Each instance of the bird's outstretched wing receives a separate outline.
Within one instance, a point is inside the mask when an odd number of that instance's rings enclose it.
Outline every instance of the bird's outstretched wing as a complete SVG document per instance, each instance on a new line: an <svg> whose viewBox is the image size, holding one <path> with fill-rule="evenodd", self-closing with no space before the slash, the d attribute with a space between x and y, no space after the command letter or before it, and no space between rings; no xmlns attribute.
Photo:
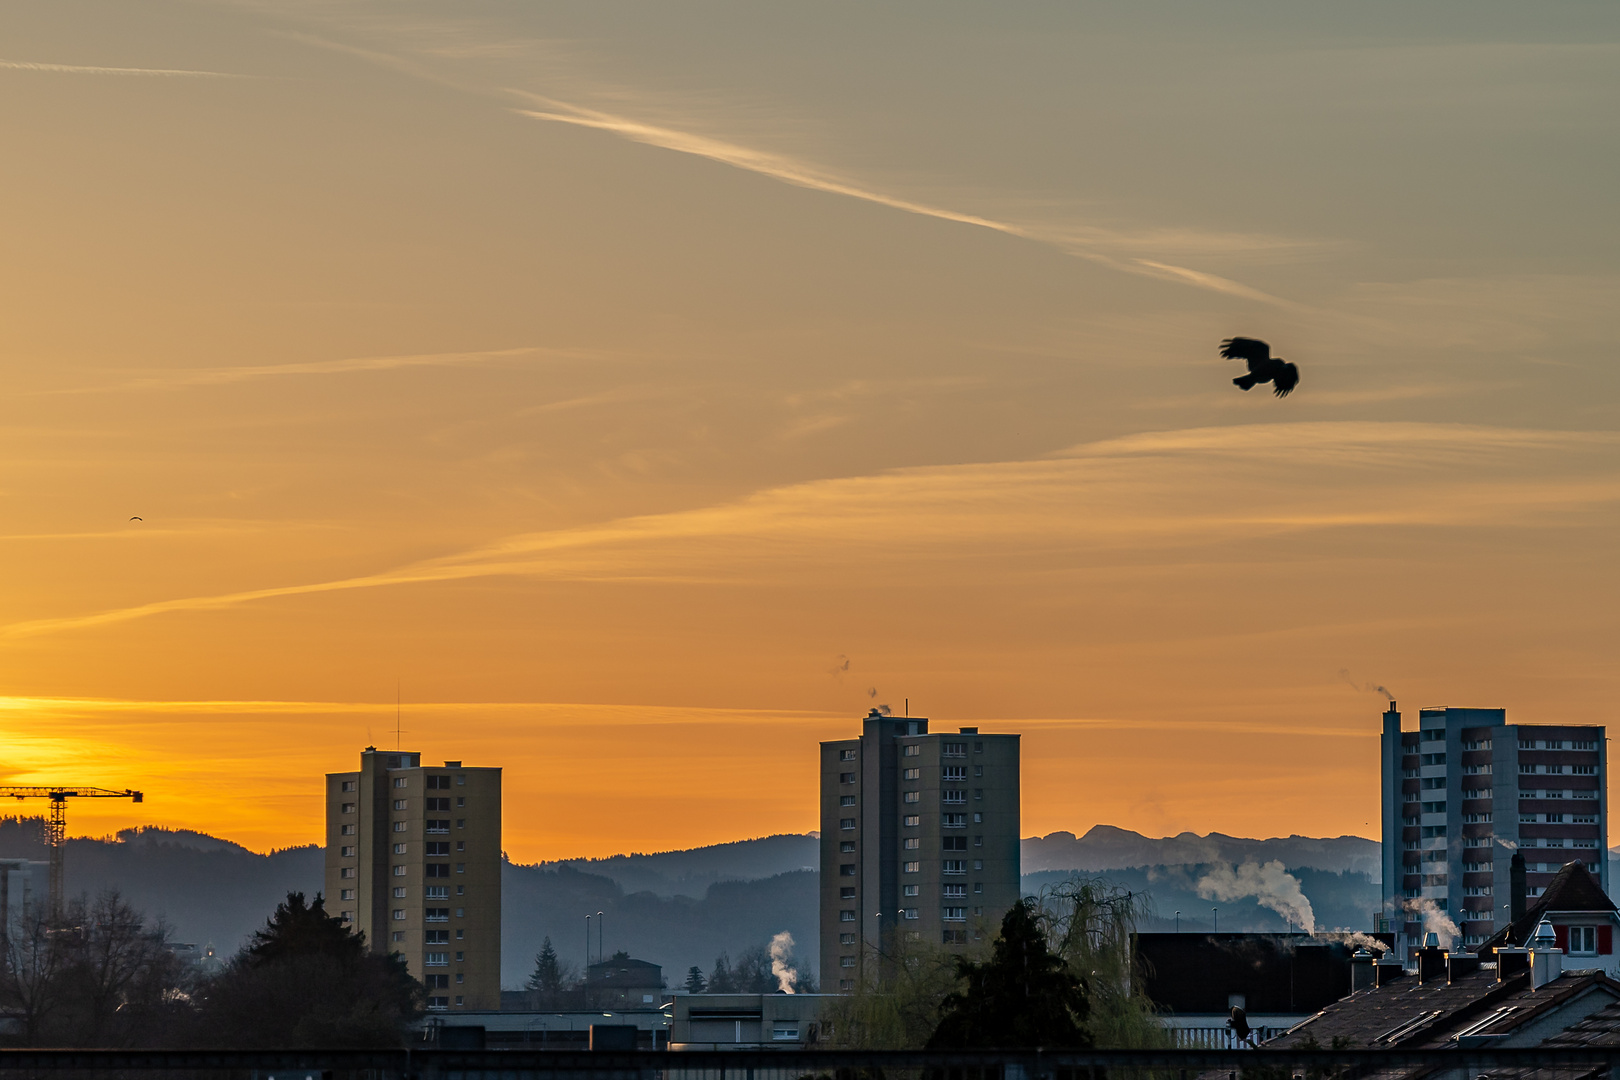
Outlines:
<svg viewBox="0 0 1620 1080"><path fill-rule="evenodd" d="M138 516L134 516L128 520L135 521L141 521L144 519Z"/></svg>
<svg viewBox="0 0 1620 1080"><path fill-rule="evenodd" d="M1287 396L1299 383L1299 374L1297 366L1291 362L1284 362L1276 365L1272 378L1274 385L1274 392L1276 396L1281 397Z"/></svg>
<svg viewBox="0 0 1620 1080"><path fill-rule="evenodd" d="M1223 357L1229 359L1242 359L1252 364L1258 362L1262 363L1270 359L1270 347L1265 341L1243 337L1234 337L1223 341L1221 351Z"/></svg>

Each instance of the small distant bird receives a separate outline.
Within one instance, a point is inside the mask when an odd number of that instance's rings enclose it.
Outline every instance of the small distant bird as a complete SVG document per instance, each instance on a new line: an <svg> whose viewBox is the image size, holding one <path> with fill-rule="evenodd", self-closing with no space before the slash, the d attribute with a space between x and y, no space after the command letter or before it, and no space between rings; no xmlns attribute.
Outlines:
<svg viewBox="0 0 1620 1080"><path fill-rule="evenodd" d="M143 518L137 516L133 516L128 520L133 521L143 521Z"/></svg>
<svg viewBox="0 0 1620 1080"><path fill-rule="evenodd" d="M1265 341L1243 337L1234 337L1223 341L1221 355L1228 359L1242 359L1246 361L1249 374L1233 379L1234 384L1246 391L1259 383L1270 382L1274 384L1274 394L1279 397L1287 396L1299 383L1299 374L1296 365L1271 355L1269 346Z"/></svg>

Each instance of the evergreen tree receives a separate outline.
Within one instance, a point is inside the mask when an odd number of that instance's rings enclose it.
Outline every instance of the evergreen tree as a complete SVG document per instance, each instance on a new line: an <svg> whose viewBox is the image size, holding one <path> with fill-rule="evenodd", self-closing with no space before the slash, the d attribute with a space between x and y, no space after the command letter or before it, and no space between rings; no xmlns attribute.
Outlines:
<svg viewBox="0 0 1620 1080"><path fill-rule="evenodd" d="M267 1048L281 1049L403 1046L409 1026L420 1014L424 988L410 975L400 954L379 955L366 948L364 936L350 931L340 919L326 915L320 893L309 904L302 893L293 892L284 901L226 969L199 993L199 1040L244 1049Z"/></svg>
<svg viewBox="0 0 1620 1080"><path fill-rule="evenodd" d="M562 990L562 973L556 952L550 938L546 936L543 941L542 951L536 956L535 967L526 984L527 989L545 994L554 994Z"/></svg>
<svg viewBox="0 0 1620 1080"><path fill-rule="evenodd" d="M968 983L965 989L945 997L942 1018L927 1046L931 1049L1010 1048L1086 1049L1093 1041L1085 1026L1090 1010L1086 985L1048 945L1032 900L1022 900L1006 913L990 959L980 964L957 958L957 975Z"/></svg>
<svg viewBox="0 0 1620 1080"><path fill-rule="evenodd" d="M685 984L687 992L693 994L705 993L707 984L700 967L693 965L689 969Z"/></svg>
<svg viewBox="0 0 1620 1080"><path fill-rule="evenodd" d="M708 980L708 993L735 993L740 991L732 972L728 954L723 952L717 959Z"/></svg>

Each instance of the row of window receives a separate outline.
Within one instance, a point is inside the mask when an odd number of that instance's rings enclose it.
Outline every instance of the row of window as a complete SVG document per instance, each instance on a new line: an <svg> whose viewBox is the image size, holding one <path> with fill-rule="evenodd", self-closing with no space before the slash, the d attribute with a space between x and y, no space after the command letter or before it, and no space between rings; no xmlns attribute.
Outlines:
<svg viewBox="0 0 1620 1080"><path fill-rule="evenodd" d="M1567 773L1573 775L1596 775L1598 770L1596 765L1529 764L1521 763L1519 767L1520 774L1562 774Z"/></svg>
<svg viewBox="0 0 1620 1080"><path fill-rule="evenodd" d="M429 922L447 922L451 919L450 908L429 907L424 909L424 921ZM408 915L405 908L391 910L392 921L399 922L405 921ZM340 917L344 923L352 923L354 918L353 910L343 910ZM465 918L465 909L458 906L455 910L455 918ZM458 930L458 938L461 936Z"/></svg>
<svg viewBox="0 0 1620 1080"><path fill-rule="evenodd" d="M450 819L424 819L424 832L429 835L447 834L450 830ZM392 826L393 831L397 833L408 833L410 824L408 821L395 821ZM456 830L465 830L467 819L456 819Z"/></svg>
<svg viewBox="0 0 1620 1080"><path fill-rule="evenodd" d="M965 907L943 907L942 912L942 918L946 921L966 921ZM897 912L904 920L915 920L920 919L920 908L904 908ZM855 910L843 908L840 912L840 922L853 923L858 921ZM983 908L975 908L975 915L982 915ZM845 935L852 939L854 935Z"/></svg>
<svg viewBox="0 0 1620 1080"><path fill-rule="evenodd" d="M424 977L428 990L443 989L448 989L450 976L444 974L431 974ZM462 973L456 973L455 978L456 984L462 984L464 980ZM461 999L457 998L457 1004L461 1004Z"/></svg>
<svg viewBox="0 0 1620 1080"><path fill-rule="evenodd" d="M966 757L968 752L968 744L964 742L945 741L941 743L941 756L949 758L958 757ZM921 755L921 743L909 743L902 746L903 757L917 757ZM845 748L840 750L840 761L854 761L858 757L855 748ZM978 740L973 743L973 753L982 753L984 749L984 741Z"/></svg>
<svg viewBox="0 0 1620 1080"><path fill-rule="evenodd" d="M966 766L945 766L942 771L943 782L963 781L967 779ZM921 767L910 767L903 770L902 780L907 781L921 781ZM857 774L853 772L840 773L839 782L844 785L856 784ZM983 778L984 766L978 764L974 769L974 776Z"/></svg>
<svg viewBox="0 0 1620 1080"><path fill-rule="evenodd" d="M423 940L425 945L448 945L450 941L450 931L446 930L424 930ZM395 943L406 943L408 939L408 931L396 930L391 933L391 941ZM464 941L465 930L458 928L455 932L455 940Z"/></svg>
<svg viewBox="0 0 1620 1080"><path fill-rule="evenodd" d="M427 1001L427 1010L432 1011L442 1011L450 1008L448 996L428 996ZM458 1007L464 1006L464 997L459 995L454 998L454 1004Z"/></svg>
<svg viewBox="0 0 1620 1080"><path fill-rule="evenodd" d="M452 785L451 776L444 774L430 774L426 776L425 784L426 790L449 790ZM342 793L354 793L358 791L358 780L346 780L341 782L340 788ZM401 776L392 778L392 788L397 789L408 789L410 778ZM456 774L454 782L456 786L466 786L465 774ZM351 808L354 804L345 804Z"/></svg>
<svg viewBox="0 0 1620 1080"><path fill-rule="evenodd" d="M967 873L966 860L941 860L941 872L945 875L961 875ZM840 863L838 874L842 877L857 877L857 868L855 863ZM902 866L902 873L920 873L921 861L903 861ZM983 871L983 860L973 860L974 871Z"/></svg>
<svg viewBox="0 0 1620 1080"><path fill-rule="evenodd" d="M1548 739L1544 740L1520 739L1517 748L1522 751L1551 750L1595 751L1599 748L1597 742L1592 740L1570 740ZM1493 746L1492 740L1463 740L1462 749L1468 751L1492 750ZM1444 741L1444 732L1440 730L1421 732L1420 739L1424 743ZM1445 759L1444 752L1423 754L1423 764L1442 764Z"/></svg>
<svg viewBox="0 0 1620 1080"><path fill-rule="evenodd" d="M941 827L950 829L966 828L969 822L967 813L956 812L941 814ZM916 813L902 816L902 826L906 828L916 828L921 826L921 816ZM840 818L840 831L854 831L858 828L856 818ZM973 824L982 824L984 820L984 812L973 812L972 817ZM982 846L979 838L975 838L975 846Z"/></svg>
<svg viewBox="0 0 1620 1080"><path fill-rule="evenodd" d="M943 836L940 841L940 848L942 852L967 851L968 845L967 836ZM904 850L911 851L921 850L921 837L906 837L902 842ZM840 842L839 849L841 854L854 854L856 850L856 840L844 840ZM975 846L982 846L982 837L975 837ZM982 862L974 864L976 869L982 869ZM946 873L954 872L947 868Z"/></svg>
<svg viewBox="0 0 1620 1080"><path fill-rule="evenodd" d="M449 842L430 842L425 845L424 855L428 857L448 857L451 853ZM340 851L340 857L356 857L357 851L356 846L341 846ZM402 842L393 844L393 854L400 855L408 854L408 845ZM466 841L457 841L455 848L456 852L461 853L466 851Z"/></svg>
<svg viewBox="0 0 1620 1080"><path fill-rule="evenodd" d="M1530 822L1561 823L1565 822L1583 824L1595 824L1598 816L1594 813L1578 813L1548 812L1543 814L1532 813L1520 813L1519 822Z"/></svg>

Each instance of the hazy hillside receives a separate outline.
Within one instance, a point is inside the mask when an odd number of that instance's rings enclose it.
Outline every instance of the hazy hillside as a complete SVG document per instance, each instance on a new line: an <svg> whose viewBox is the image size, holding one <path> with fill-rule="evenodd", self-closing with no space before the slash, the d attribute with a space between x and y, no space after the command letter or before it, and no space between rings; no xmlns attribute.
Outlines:
<svg viewBox="0 0 1620 1080"><path fill-rule="evenodd" d="M800 943L800 954L813 969L816 962L816 874L793 849L815 851L813 837L775 837L686 851L598 860L629 883L685 881L697 896L668 896L568 864L503 866L503 983L516 988L526 978L544 937L549 934L564 960L582 961L584 915L604 911L608 951L621 948L664 966L674 984L692 963L709 970L722 950L734 956L787 929ZM115 887L140 910L167 919L177 940L214 944L223 954L233 953L289 890L312 895L323 888L323 851L313 845L261 855L204 834L153 829L124 831L117 840L71 839L65 853L66 886L70 893L92 893ZM43 859L38 819L0 819L0 857Z"/></svg>
<svg viewBox="0 0 1620 1080"><path fill-rule="evenodd" d="M1022 869L1026 875L1049 870L1077 870L1096 871L1145 866L1169 866L1219 862L1280 861L1286 866L1365 873L1376 883L1380 877L1380 843L1353 835L1321 839L1298 836L1260 840L1232 837L1217 833L1202 836L1189 832L1166 838L1149 838L1135 832L1107 825L1097 825L1078 839L1073 833L1060 832L1021 841Z"/></svg>
<svg viewBox="0 0 1620 1080"><path fill-rule="evenodd" d="M504 867L503 983L515 988L526 978L544 937L549 934L562 958L577 965L584 958L584 916L604 912L604 945L662 964L673 986L693 963L709 970L722 950L736 956L784 930L794 934L800 957L814 969L817 956L817 838L808 834L776 836L688 850ZM1169 928L1180 909L1183 929L1208 927L1212 907L1219 907L1221 929L1271 931L1283 928L1283 918L1251 897L1217 902L1199 894L1200 880L1218 863L1279 860L1291 869L1322 928L1366 929L1379 902L1379 887L1364 867L1376 861L1378 845L1357 837L1252 840L1215 835L1155 838L1101 825L1080 838L1064 832L1024 841L1024 890L1030 894L1076 873L1098 876L1151 897L1153 914L1143 929ZM168 919L178 940L210 942L229 955L290 889L312 894L322 888L322 851L312 845L261 855L206 834L155 829L127 830L114 840L76 839L68 842L66 869L69 891L90 893L116 886L139 908ZM0 819L0 857L43 858L37 819Z"/></svg>
<svg viewBox="0 0 1620 1080"><path fill-rule="evenodd" d="M1214 909L1218 909L1218 929L1228 932L1282 932L1288 928L1284 916L1262 906L1254 897L1219 902L1199 893L1198 883L1216 864L1113 868L1097 876L1119 887L1148 896L1151 915L1139 924L1139 929L1149 931L1174 929L1176 910L1181 912L1180 929L1210 931L1216 924ZM1370 930L1372 914L1380 905L1380 887L1362 873L1345 873L1301 867L1290 871L1300 884L1301 893L1310 901L1318 930ZM1023 876L1021 884L1026 895L1035 895L1074 875L1077 871L1044 871Z"/></svg>
<svg viewBox="0 0 1620 1080"><path fill-rule="evenodd" d="M627 892L650 891L662 896L698 896L717 881L760 879L802 870L816 870L819 858L819 842L816 834L781 834L761 838L683 850L645 854L636 853L599 859L562 860L539 864L543 869L566 867L612 878Z"/></svg>
<svg viewBox="0 0 1620 1080"><path fill-rule="evenodd" d="M65 887L70 894L90 893L116 887L131 904L153 916L162 915L173 928L176 940L214 944L222 953L233 953L245 937L261 924L281 897L293 889L312 895L323 887L323 851L312 845L260 855L232 843L196 833L174 833L156 828L119 834L133 838L114 842L81 838L68 840L64 864ZM0 857L44 859L37 819L0 819Z"/></svg>
<svg viewBox="0 0 1620 1080"><path fill-rule="evenodd" d="M671 985L679 983L693 963L709 971L722 950L735 957L746 949L768 943L773 934L786 930L794 936L800 960L813 970L817 965L817 872L803 869L750 881L722 881L708 886L699 898L660 896L650 891L626 893L613 879L567 866L524 866L508 864L503 872L503 984L515 987L527 977L545 936L549 935L561 958L579 966L584 956L585 916L593 915L592 952L596 951L595 912L602 911L605 919L604 945L608 953L622 948L637 957L661 964Z"/></svg>

